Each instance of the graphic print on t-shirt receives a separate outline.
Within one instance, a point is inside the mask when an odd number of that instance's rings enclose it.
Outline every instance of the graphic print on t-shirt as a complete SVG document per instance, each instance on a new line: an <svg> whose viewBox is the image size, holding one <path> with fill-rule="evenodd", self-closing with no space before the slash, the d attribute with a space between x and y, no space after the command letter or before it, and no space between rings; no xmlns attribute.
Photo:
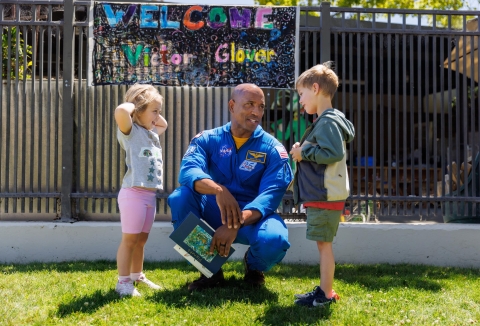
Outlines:
<svg viewBox="0 0 480 326"><path fill-rule="evenodd" d="M139 157L143 157L150 158L150 157L161 158L161 151L159 148L153 147L143 147L140 149L139 156Z"/></svg>
<svg viewBox="0 0 480 326"><path fill-rule="evenodd" d="M148 173L146 177L149 182L153 182L155 178L156 179L160 181L161 179L161 172L155 170L156 161L159 161L161 166L162 162L161 151L159 148L153 147L142 147L140 150L138 157L142 157L147 158L149 161L150 169L149 167Z"/></svg>

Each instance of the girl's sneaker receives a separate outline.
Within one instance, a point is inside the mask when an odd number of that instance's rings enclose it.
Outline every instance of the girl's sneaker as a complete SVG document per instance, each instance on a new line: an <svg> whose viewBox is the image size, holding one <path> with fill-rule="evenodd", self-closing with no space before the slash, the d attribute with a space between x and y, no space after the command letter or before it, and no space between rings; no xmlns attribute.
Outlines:
<svg viewBox="0 0 480 326"><path fill-rule="evenodd" d="M134 286L132 281L118 281L116 285L115 291L119 294L120 297L131 296L137 297L141 296L141 295Z"/></svg>
<svg viewBox="0 0 480 326"><path fill-rule="evenodd" d="M157 290L163 289L162 288L161 286L154 283L148 279L147 279L145 275L142 274L139 278L139 279L135 281L135 285L142 284L146 285L147 286L152 289Z"/></svg>

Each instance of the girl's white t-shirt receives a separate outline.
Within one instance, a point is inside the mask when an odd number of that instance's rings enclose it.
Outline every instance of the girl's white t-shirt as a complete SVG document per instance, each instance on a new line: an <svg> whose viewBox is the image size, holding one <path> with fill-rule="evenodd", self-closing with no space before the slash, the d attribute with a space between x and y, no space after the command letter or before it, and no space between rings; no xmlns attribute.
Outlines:
<svg viewBox="0 0 480 326"><path fill-rule="evenodd" d="M159 139L159 135L154 131L149 131L133 122L131 133L125 136L117 127L117 138L121 147L126 151L126 158L125 162L127 166L127 171L123 179L122 188L137 187L155 188L158 190L163 190L163 169L162 148Z"/></svg>

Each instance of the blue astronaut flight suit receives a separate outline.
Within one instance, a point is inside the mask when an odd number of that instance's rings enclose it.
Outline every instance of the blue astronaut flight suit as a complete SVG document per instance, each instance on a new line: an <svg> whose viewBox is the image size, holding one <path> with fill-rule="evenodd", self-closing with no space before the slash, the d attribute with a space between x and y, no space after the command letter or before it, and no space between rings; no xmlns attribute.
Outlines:
<svg viewBox="0 0 480 326"><path fill-rule="evenodd" d="M237 201L242 210L257 210L263 215L258 222L240 228L234 242L251 246L247 259L250 269L262 271L267 271L282 260L290 246L288 239L288 230L282 218L275 212L292 178L292 173L288 160L288 154L281 143L258 126L250 138L237 150L231 131L231 122L223 126L202 132L193 138L182 160L179 177L180 186L168 198L168 203L171 209L173 225L176 229L191 211L206 221L215 229L221 226L221 214L214 195L204 195L194 191L194 182L203 179L210 179L226 187Z"/></svg>

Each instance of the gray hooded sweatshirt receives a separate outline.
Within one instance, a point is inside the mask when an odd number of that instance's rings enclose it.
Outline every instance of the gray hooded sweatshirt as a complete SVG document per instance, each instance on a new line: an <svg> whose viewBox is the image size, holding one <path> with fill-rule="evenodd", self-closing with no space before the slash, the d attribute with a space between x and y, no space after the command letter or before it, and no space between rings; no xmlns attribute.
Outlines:
<svg viewBox="0 0 480 326"><path fill-rule="evenodd" d="M346 143L351 142L355 133L353 124L347 120L342 112L336 109L328 109L322 113L312 125L307 128L300 142L302 149L301 155L303 160L297 164L293 186L295 204L300 204L306 202L322 202L343 201L348 197L350 192L346 161Z"/></svg>

